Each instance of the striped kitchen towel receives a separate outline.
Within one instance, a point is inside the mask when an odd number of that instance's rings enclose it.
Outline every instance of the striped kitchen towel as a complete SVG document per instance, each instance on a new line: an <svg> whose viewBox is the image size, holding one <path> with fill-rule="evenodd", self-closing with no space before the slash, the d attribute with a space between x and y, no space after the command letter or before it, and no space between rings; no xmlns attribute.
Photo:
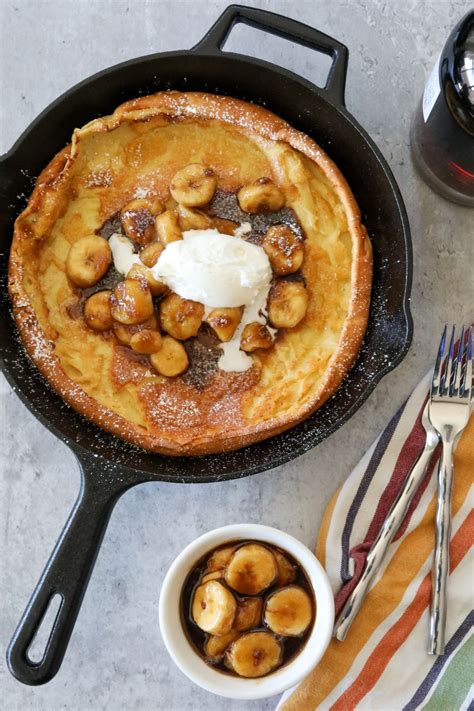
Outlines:
<svg viewBox="0 0 474 711"><path fill-rule="evenodd" d="M439 456L439 447L400 531L391 545L386 560L344 642L333 640L318 666L299 686L285 694L278 705L278 711L352 710L409 711L420 709L427 711L474 711L474 661L473 608L474 572L472 549L474 529L473 497L474 447L474 415L456 448L452 514L451 565L446 655L440 657L428 656L427 649L436 492L434 468ZM316 553L329 575L335 595L336 613L340 611L363 569L367 553L409 469L424 446L424 431L421 425L421 415L427 395L431 374L428 374L367 453L329 504L321 526Z"/></svg>

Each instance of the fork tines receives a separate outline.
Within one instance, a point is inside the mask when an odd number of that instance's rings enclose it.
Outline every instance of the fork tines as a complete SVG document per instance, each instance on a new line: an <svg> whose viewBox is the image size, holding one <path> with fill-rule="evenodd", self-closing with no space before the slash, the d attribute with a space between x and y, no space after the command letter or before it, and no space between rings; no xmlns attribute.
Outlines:
<svg viewBox="0 0 474 711"><path fill-rule="evenodd" d="M473 362L472 341L472 326L462 327L456 349L456 326L445 326L441 338L431 384L431 398L450 397L465 398L469 396L472 385ZM449 346L446 353L447 337L450 330Z"/></svg>

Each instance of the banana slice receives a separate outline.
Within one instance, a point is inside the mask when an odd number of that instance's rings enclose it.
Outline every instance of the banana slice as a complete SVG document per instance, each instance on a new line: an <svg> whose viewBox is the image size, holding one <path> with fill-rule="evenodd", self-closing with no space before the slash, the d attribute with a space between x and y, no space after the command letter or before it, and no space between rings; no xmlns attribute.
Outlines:
<svg viewBox="0 0 474 711"><path fill-rule="evenodd" d="M183 205L178 205L179 226L183 231L190 230L208 229L212 224L212 220L202 211L188 208Z"/></svg>
<svg viewBox="0 0 474 711"><path fill-rule="evenodd" d="M184 340L197 335L204 316L204 306L200 303L182 298L178 295L173 293L164 298L160 303L160 318L162 329L178 340Z"/></svg>
<svg viewBox="0 0 474 711"><path fill-rule="evenodd" d="M120 217L123 229L128 238L141 245L146 245L156 238L155 217L162 212L163 206L159 200L141 199L137 199L130 202L123 207L120 213Z"/></svg>
<svg viewBox="0 0 474 711"><path fill-rule="evenodd" d="M201 579L200 583L203 584L210 581L214 580L218 580L222 579L223 575L223 571L217 571L209 573L208 573L204 575Z"/></svg>
<svg viewBox="0 0 474 711"><path fill-rule="evenodd" d="M129 345L134 334L144 329L158 330L158 322L154 312L150 318L139 324L131 325L127 325L114 321L112 326L114 334L122 345Z"/></svg>
<svg viewBox="0 0 474 711"><path fill-rule="evenodd" d="M133 279L125 279L116 286L110 300L112 317L117 321L126 325L132 325L140 323L153 316L153 303L150 289L141 281Z"/></svg>
<svg viewBox="0 0 474 711"><path fill-rule="evenodd" d="M280 586L285 586L292 582L296 576L296 569L288 559L282 554L278 551L273 551L277 562L278 570L278 575L277 584Z"/></svg>
<svg viewBox="0 0 474 711"><path fill-rule="evenodd" d="M144 329L134 333L130 340L130 347L136 352L142 354L153 354L160 350L162 343L162 338L160 333L156 330Z"/></svg>
<svg viewBox="0 0 474 711"><path fill-rule="evenodd" d="M160 241L164 246L172 242L177 241L182 239L182 235L177 216L173 210L167 210L156 218L156 230Z"/></svg>
<svg viewBox="0 0 474 711"><path fill-rule="evenodd" d="M247 598L243 598L238 601L238 606L234 626L235 630L239 631L246 631L260 626L261 615L262 611L263 603L262 599L258 597L251 597Z"/></svg>
<svg viewBox="0 0 474 711"><path fill-rule="evenodd" d="M221 571L225 569L233 554L237 546L227 546L227 547L219 549L213 552L207 563L207 571L212 572L217 571Z"/></svg>
<svg viewBox="0 0 474 711"><path fill-rule="evenodd" d="M267 548L259 544L251 543L238 548L235 552L230 560L225 571L225 579L228 585L239 593L246 595L257 595L270 586L274 581L278 572L276 560L272 552Z"/></svg>
<svg viewBox="0 0 474 711"><path fill-rule="evenodd" d="M185 348L180 342L169 336L163 336L159 351L150 355L150 360L154 368L162 375L168 377L175 377L185 372L189 366L189 359Z"/></svg>
<svg viewBox="0 0 474 711"><path fill-rule="evenodd" d="M85 303L84 308L84 317L87 325L94 330L100 331L104 331L112 328L113 321L111 313L110 301L110 297L112 293L110 290L105 290L96 293L89 297Z"/></svg>
<svg viewBox="0 0 474 711"><path fill-rule="evenodd" d="M100 236L96 235L91 235L86 237L81 238L70 247L66 260L66 273L70 280L79 287L86 288L95 285L106 273L112 262L112 253L107 240Z"/></svg>
<svg viewBox="0 0 474 711"><path fill-rule="evenodd" d="M230 632L222 636L209 635L204 645L203 651L208 661L212 663L217 663L221 662L225 652L228 647L240 634L235 630L233 628Z"/></svg>
<svg viewBox="0 0 474 711"><path fill-rule="evenodd" d="M257 322L253 322L246 325L242 332L240 344L241 349L246 352L252 352L260 348L267 349L273 345L273 338L270 332L266 326Z"/></svg>
<svg viewBox="0 0 474 711"><path fill-rule="evenodd" d="M311 623L313 615L312 604L309 596L303 588L296 586L288 586L272 594L267 600L264 613L264 620L266 625L276 634L283 636L300 636L305 632Z"/></svg>
<svg viewBox="0 0 474 711"><path fill-rule="evenodd" d="M140 254L140 259L146 267L150 268L154 267L164 249L164 245L159 241L156 240L141 249Z"/></svg>
<svg viewBox="0 0 474 711"><path fill-rule="evenodd" d="M274 271L277 275L281 276L296 272L302 265L304 257L304 244L301 238L294 233L287 225L280 224L270 226L263 239L262 246L268 257Z"/></svg>
<svg viewBox="0 0 474 711"><path fill-rule="evenodd" d="M207 321L221 342L228 342L234 334L241 320L243 311L243 307L227 307L214 309L208 314Z"/></svg>
<svg viewBox="0 0 474 711"><path fill-rule="evenodd" d="M301 281L295 281L279 280L274 284L270 290L268 302L268 316L272 325L277 328L292 328L299 324L304 317L308 307L309 298L308 293L304 285Z"/></svg>
<svg viewBox="0 0 474 711"><path fill-rule="evenodd" d="M217 180L215 174L210 168L198 163L194 163L187 166L178 171L173 178L170 185L170 191L172 196L178 203L187 207L200 207L211 201L217 186Z"/></svg>
<svg viewBox="0 0 474 711"><path fill-rule="evenodd" d="M192 616L196 624L204 631L217 636L222 636L227 634L231 631L235 618L237 607L237 603L232 593L223 585L219 582L215 581L210 581L198 587L194 594L192 605Z"/></svg>
<svg viewBox="0 0 474 711"><path fill-rule="evenodd" d="M252 678L264 676L277 668L282 660L282 647L279 641L271 634L265 631L255 631L243 635L234 641L225 654L225 662L234 672L243 677Z"/></svg>
<svg viewBox="0 0 474 711"><path fill-rule="evenodd" d="M158 295L168 292L168 286L156 279L150 269L149 269L143 265L138 264L134 264L127 274L127 279L138 279L148 287L153 295Z"/></svg>
<svg viewBox="0 0 474 711"><path fill-rule="evenodd" d="M212 227L222 234L226 234L230 236L233 236L239 226L239 223L221 217L213 216L212 219Z"/></svg>
<svg viewBox="0 0 474 711"><path fill-rule="evenodd" d="M269 177L262 177L253 183L243 187L239 191L237 195L239 204L242 210L249 213L255 213L263 211L276 211L282 208L285 203L285 198L282 192L273 182Z"/></svg>

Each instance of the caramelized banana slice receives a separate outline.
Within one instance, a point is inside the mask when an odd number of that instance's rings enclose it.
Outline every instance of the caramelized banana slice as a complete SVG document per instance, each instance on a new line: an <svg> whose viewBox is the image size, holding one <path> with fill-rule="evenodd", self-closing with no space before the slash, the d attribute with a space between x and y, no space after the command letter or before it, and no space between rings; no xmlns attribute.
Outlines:
<svg viewBox="0 0 474 711"><path fill-rule="evenodd" d="M153 354L160 350L162 343L162 338L160 333L156 330L144 329L133 334L130 340L130 347L136 352L142 354Z"/></svg>
<svg viewBox="0 0 474 711"><path fill-rule="evenodd" d="M144 329L157 330L158 326L158 322L154 313L150 318L139 324L131 325L127 325L114 321L112 327L115 335L122 345L130 345L131 339L134 334Z"/></svg>
<svg viewBox="0 0 474 711"><path fill-rule="evenodd" d="M239 227L239 223L229 220L225 218L221 218L213 215L211 226L215 229L222 234L233 236Z"/></svg>
<svg viewBox="0 0 474 711"><path fill-rule="evenodd" d="M135 199L127 204L123 209L124 210L129 209L133 210L142 209L146 209L151 215L155 217L163 211L164 207L161 201L156 197L147 197L145 198Z"/></svg>
<svg viewBox="0 0 474 711"><path fill-rule="evenodd" d="M261 598L255 597L251 597L247 598L244 598L238 601L238 606L234 626L235 630L239 631L246 631L256 627L260 626L261 615L263 603Z"/></svg>
<svg viewBox="0 0 474 711"><path fill-rule="evenodd" d="M204 315L204 306L197 302L190 300L183 299L178 295L173 293L164 298L160 303L160 318L162 329L178 340L185 340L191 337L196 336L201 325Z"/></svg>
<svg viewBox="0 0 474 711"><path fill-rule="evenodd" d="M203 585L200 585L195 591L192 604L192 616L196 624L204 631L217 636L222 636L228 634L232 628L237 608L237 603L232 593L223 585L219 582L215 581L211 581Z"/></svg>
<svg viewBox="0 0 474 711"><path fill-rule="evenodd" d="M151 295L158 295L168 292L168 286L156 279L150 269L149 269L143 265L138 264L134 264L127 274L127 279L134 279L139 280L150 289Z"/></svg>
<svg viewBox="0 0 474 711"><path fill-rule="evenodd" d="M243 311L243 307L214 308L207 317L207 321L221 342L228 342L234 334L241 320Z"/></svg>
<svg viewBox="0 0 474 711"><path fill-rule="evenodd" d="M304 255L304 244L301 238L294 233L288 226L280 224L270 226L264 237L262 245L263 248L269 258L272 268L277 275L281 276L296 272L302 266Z"/></svg>
<svg viewBox="0 0 474 711"><path fill-rule="evenodd" d="M311 600L309 596L302 587L294 586L289 586L277 591L268 598L265 606L264 617L265 624L276 634L283 636L300 636L305 632L311 623L313 614Z"/></svg>
<svg viewBox="0 0 474 711"><path fill-rule="evenodd" d="M267 349L273 345L273 339L272 335L266 326L257 322L253 322L246 325L242 332L240 347L244 352L252 352L260 348Z"/></svg>
<svg viewBox="0 0 474 711"><path fill-rule="evenodd" d="M289 560L282 554L278 551L273 551L277 562L278 570L278 575L277 584L280 586L285 586L292 582L296 576L296 572L295 568Z"/></svg>
<svg viewBox="0 0 474 711"><path fill-rule="evenodd" d="M112 262L112 253L107 240L100 236L96 235L91 235L79 239L70 247L66 260L66 273L70 280L79 287L86 288L94 285L104 276Z"/></svg>
<svg viewBox="0 0 474 711"><path fill-rule="evenodd" d="M208 573L204 575L201 579L201 584L203 584L212 580L220 580L223 576L223 572L221 571L216 571L214 572Z"/></svg>
<svg viewBox="0 0 474 711"><path fill-rule="evenodd" d="M225 569L233 554L236 549L236 546L227 546L229 547L222 548L215 551L209 559L207 563L207 568L208 572L221 571Z"/></svg>
<svg viewBox="0 0 474 711"><path fill-rule="evenodd" d="M219 663L222 659L227 648L240 634L235 630L233 628L230 632L222 636L209 635L204 645L204 653L208 661L215 663Z"/></svg>
<svg viewBox="0 0 474 711"><path fill-rule="evenodd" d="M130 202L123 207L120 213L120 217L123 229L128 238L141 245L144 245L152 241L156 237L155 221L155 217L162 212L163 206L159 200L141 199L137 199Z"/></svg>
<svg viewBox="0 0 474 711"><path fill-rule="evenodd" d="M112 316L115 320L127 325L132 325L140 323L151 317L153 313L153 304L150 289L141 281L133 279L125 279L116 286L110 299Z"/></svg>
<svg viewBox="0 0 474 711"><path fill-rule="evenodd" d="M272 552L267 548L259 544L250 543L239 548L235 551L230 560L225 571L225 579L227 583L231 588L244 595L257 595L270 586L274 581L278 572L276 560Z"/></svg>
<svg viewBox="0 0 474 711"><path fill-rule="evenodd" d="M140 259L146 267L151 268L155 266L160 256L164 249L164 245L159 241L156 240L141 249L140 254Z"/></svg>
<svg viewBox="0 0 474 711"><path fill-rule="evenodd" d="M166 377L175 377L186 371L189 366L189 359L186 351L182 343L169 336L163 336L161 343L161 347L159 351L150 355L150 361L157 372Z"/></svg>
<svg viewBox="0 0 474 711"><path fill-rule="evenodd" d="M254 182L241 188L237 195L239 204L242 210L249 213L255 213L263 211L276 211L282 208L285 203L285 198L282 192L273 182L270 178L262 177Z"/></svg>
<svg viewBox="0 0 474 711"><path fill-rule="evenodd" d="M178 205L178 214L179 226L183 231L190 230L208 229L212 225L212 221L203 211L188 208L182 205Z"/></svg>
<svg viewBox="0 0 474 711"><path fill-rule="evenodd" d="M172 196L177 202L186 207L200 207L211 201L217 186L217 181L216 177L211 169L199 163L195 163L187 166L177 172L171 181L170 190Z"/></svg>
<svg viewBox="0 0 474 711"><path fill-rule="evenodd" d="M277 328L291 328L296 326L304 317L307 310L309 298L308 293L303 283L299 281L291 281L281 280L276 282L270 290L268 304L268 316L272 325Z"/></svg>
<svg viewBox="0 0 474 711"><path fill-rule="evenodd" d="M167 210L156 218L156 229L160 242L165 246L172 242L182 239L182 235L177 216L173 210Z"/></svg>
<svg viewBox="0 0 474 711"><path fill-rule="evenodd" d="M104 331L112 328L113 321L111 313L110 301L110 297L112 293L110 290L105 290L96 293L89 297L85 303L84 308L84 317L87 324L90 328L99 331Z"/></svg>
<svg viewBox="0 0 474 711"><path fill-rule="evenodd" d="M255 631L243 635L234 641L225 654L225 663L239 675L243 677L252 678L264 676L278 667L282 660L282 649L281 645L273 635L265 631Z"/></svg>

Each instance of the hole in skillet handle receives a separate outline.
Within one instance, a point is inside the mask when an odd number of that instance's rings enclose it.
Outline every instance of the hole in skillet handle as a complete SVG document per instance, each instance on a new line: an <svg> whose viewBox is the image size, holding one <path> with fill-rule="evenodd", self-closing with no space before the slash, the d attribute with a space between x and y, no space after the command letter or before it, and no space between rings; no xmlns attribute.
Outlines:
<svg viewBox="0 0 474 711"><path fill-rule="evenodd" d="M64 599L59 593L54 593L48 602L46 610L42 618L30 644L26 652L27 661L34 666L40 665L45 656L48 643L51 638L53 629L59 614L60 609Z"/></svg>
<svg viewBox="0 0 474 711"><path fill-rule="evenodd" d="M317 52L305 46L300 45L294 41L261 31L245 24L237 24L227 38L222 55L243 53L250 58L272 63L282 67L322 89L326 83L328 74L332 63L331 57L325 53ZM265 99L262 95L262 102L264 106Z"/></svg>
<svg viewBox="0 0 474 711"><path fill-rule="evenodd" d="M348 58L348 50L346 46L329 36L309 26L287 17L264 10L238 5L230 5L222 14L199 43L193 47L192 51L215 54L220 52L228 36L235 24L242 23L292 41L309 48L331 56L332 62L324 88L324 92L331 102L337 105L344 106L344 98Z"/></svg>

